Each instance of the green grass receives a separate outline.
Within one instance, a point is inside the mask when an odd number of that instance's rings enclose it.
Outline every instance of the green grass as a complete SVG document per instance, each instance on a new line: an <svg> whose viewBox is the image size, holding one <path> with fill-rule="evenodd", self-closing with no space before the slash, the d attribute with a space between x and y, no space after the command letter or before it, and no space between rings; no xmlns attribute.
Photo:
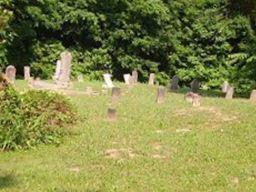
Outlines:
<svg viewBox="0 0 256 192"><path fill-rule="evenodd" d="M190 104L185 102L183 94L168 93L165 104L155 104L156 88L145 85L139 85L131 89L126 88L123 84L119 84L124 94L117 105L118 119L115 123L106 120L106 114L110 101L110 95L92 96L82 96L72 97L72 101L79 111L81 121L73 127L74 135L64 138L62 143L58 146L51 145L47 146L42 145L37 148L25 151L5 152L0 153L0 191L34 192L39 191L75 192L82 191L137 191L215 191L255 191L256 187L256 105L244 99L227 100L215 97L203 97L202 106L194 109ZM96 82L88 82L83 84L79 83L75 84L76 89L82 90L89 85L100 91L102 83ZM26 87L23 81L18 81L18 89L23 91Z"/></svg>

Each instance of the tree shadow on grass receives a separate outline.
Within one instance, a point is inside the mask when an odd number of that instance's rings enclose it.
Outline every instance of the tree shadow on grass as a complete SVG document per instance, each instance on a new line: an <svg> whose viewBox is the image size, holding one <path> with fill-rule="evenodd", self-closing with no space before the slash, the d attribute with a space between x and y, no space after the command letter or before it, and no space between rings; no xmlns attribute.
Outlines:
<svg viewBox="0 0 256 192"><path fill-rule="evenodd" d="M14 176L13 174L9 174L5 175L0 174L0 190L6 188L14 186L17 182L17 181Z"/></svg>

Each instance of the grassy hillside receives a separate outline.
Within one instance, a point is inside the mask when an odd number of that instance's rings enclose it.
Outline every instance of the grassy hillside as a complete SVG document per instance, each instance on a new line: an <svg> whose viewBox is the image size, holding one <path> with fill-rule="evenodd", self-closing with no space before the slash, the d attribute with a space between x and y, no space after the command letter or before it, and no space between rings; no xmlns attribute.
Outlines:
<svg viewBox="0 0 256 192"><path fill-rule="evenodd" d="M190 104L185 102L182 94L168 93L165 104L155 104L156 88L145 85L139 85L129 90L121 83L123 95L117 107L118 119L115 123L106 120L106 112L110 102L110 95L92 96L75 96L71 98L73 103L77 106L81 119L80 123L73 128L74 135L65 138L59 146L40 146L39 148L26 151L6 152L0 153L0 191L26 192L47 191L55 191L59 192L70 191L184 191L254 191L256 187L256 120L255 116L256 110L256 105L244 99L227 100L220 98L207 97L203 99L201 108L192 108ZM77 89L84 90L86 86L91 85L96 90L100 90L101 82L76 84ZM20 91L27 88L21 80L18 84Z"/></svg>

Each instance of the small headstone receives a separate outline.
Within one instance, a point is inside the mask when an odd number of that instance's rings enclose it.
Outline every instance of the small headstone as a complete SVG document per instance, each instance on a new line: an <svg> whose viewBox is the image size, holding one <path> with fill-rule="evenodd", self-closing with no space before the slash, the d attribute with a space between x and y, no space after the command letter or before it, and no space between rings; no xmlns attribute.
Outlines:
<svg viewBox="0 0 256 192"><path fill-rule="evenodd" d="M255 102L256 102L256 90L253 90L250 97L250 101Z"/></svg>
<svg viewBox="0 0 256 192"><path fill-rule="evenodd" d="M159 104L164 103L165 95L166 91L165 87L161 86L158 88L157 95L156 103L157 102Z"/></svg>
<svg viewBox="0 0 256 192"><path fill-rule="evenodd" d="M112 101L114 102L118 101L118 100L121 95L121 89L117 87L113 87L112 90Z"/></svg>
<svg viewBox="0 0 256 192"><path fill-rule="evenodd" d="M137 84L138 82L138 73L135 69L132 73L132 76L134 84Z"/></svg>
<svg viewBox="0 0 256 192"><path fill-rule="evenodd" d="M30 67L28 66L24 66L24 80L29 81L31 77L30 76Z"/></svg>
<svg viewBox="0 0 256 192"><path fill-rule="evenodd" d="M61 62L62 61L58 60L57 59L56 66L54 77L53 79L56 80L58 80L60 76L61 72Z"/></svg>
<svg viewBox="0 0 256 192"><path fill-rule="evenodd" d="M103 76L105 83L104 87L110 89L108 88L113 88L114 87L113 83L111 79L112 75L110 74L103 74Z"/></svg>
<svg viewBox="0 0 256 192"><path fill-rule="evenodd" d="M155 74L154 73L150 73L149 79L149 83L147 84L151 85L154 85L155 81Z"/></svg>
<svg viewBox="0 0 256 192"><path fill-rule="evenodd" d="M234 94L234 87L230 86L228 86L226 94L226 97L224 98L228 99L232 99Z"/></svg>
<svg viewBox="0 0 256 192"><path fill-rule="evenodd" d="M185 96L185 100L190 103L193 103L191 104L195 107L197 107L201 105L201 99L200 95L197 94L192 92L188 92Z"/></svg>
<svg viewBox="0 0 256 192"><path fill-rule="evenodd" d="M172 79L171 82L170 91L177 92L177 91L179 88L179 78L176 74Z"/></svg>
<svg viewBox="0 0 256 192"><path fill-rule="evenodd" d="M197 93L200 87L200 82L196 79L194 79L191 83L191 90L193 93Z"/></svg>
<svg viewBox="0 0 256 192"><path fill-rule="evenodd" d="M126 85L130 85L131 81L131 79L132 79L130 74L125 74L123 75L124 79Z"/></svg>
<svg viewBox="0 0 256 192"><path fill-rule="evenodd" d="M70 52L66 51L61 53L61 61L60 74L57 80L57 85L62 86L60 87L66 88L70 86L70 80L71 70L72 58L72 54Z"/></svg>
<svg viewBox="0 0 256 192"><path fill-rule="evenodd" d="M222 91L223 93L227 93L228 88L229 84L227 81L225 81L222 86Z"/></svg>
<svg viewBox="0 0 256 192"><path fill-rule="evenodd" d="M6 77L10 82L10 83L14 84L16 77L16 68L14 66L10 65L6 68L6 69L5 73Z"/></svg>
<svg viewBox="0 0 256 192"><path fill-rule="evenodd" d="M108 108L107 115L108 120L111 121L115 121L117 118L116 109L110 108Z"/></svg>
<svg viewBox="0 0 256 192"><path fill-rule="evenodd" d="M78 82L82 82L80 83L84 82L84 78L82 74L80 74L80 76L79 74L77 78Z"/></svg>

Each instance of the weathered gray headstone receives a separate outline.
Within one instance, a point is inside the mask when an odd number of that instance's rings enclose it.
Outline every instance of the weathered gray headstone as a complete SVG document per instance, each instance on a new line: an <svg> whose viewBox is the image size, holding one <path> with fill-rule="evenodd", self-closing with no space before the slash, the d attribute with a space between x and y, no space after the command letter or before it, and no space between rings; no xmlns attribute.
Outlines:
<svg viewBox="0 0 256 192"><path fill-rule="evenodd" d="M15 83L16 75L16 68L14 66L10 65L6 68L5 74L8 79L10 82L10 83L14 84Z"/></svg>
<svg viewBox="0 0 256 192"><path fill-rule="evenodd" d="M155 81L155 74L154 73L150 73L149 79L149 83L147 84L151 85L154 85Z"/></svg>
<svg viewBox="0 0 256 192"><path fill-rule="evenodd" d="M107 115L107 117L109 121L113 121L117 120L117 114L116 109L110 108L108 108Z"/></svg>
<svg viewBox="0 0 256 192"><path fill-rule="evenodd" d="M171 81L170 90L171 91L176 92L179 88L179 78L176 74L172 79Z"/></svg>
<svg viewBox="0 0 256 192"><path fill-rule="evenodd" d="M256 90L253 90L250 97L250 101L255 102L256 102Z"/></svg>
<svg viewBox="0 0 256 192"><path fill-rule="evenodd" d="M192 92L188 92L185 96L185 100L190 103L193 103L191 104L195 107L197 107L201 105L201 99L200 95L197 94Z"/></svg>
<svg viewBox="0 0 256 192"><path fill-rule="evenodd" d="M24 66L24 80L29 81L31 79L30 74L30 67L28 66Z"/></svg>
<svg viewBox="0 0 256 192"><path fill-rule="evenodd" d="M60 73L58 78L57 79L57 85L61 86L62 87L68 87L70 84L71 67L72 63L72 54L70 52L66 51L61 53L61 60Z"/></svg>
<svg viewBox="0 0 256 192"><path fill-rule="evenodd" d="M134 84L137 84L138 82L138 73L135 69L132 73L132 76Z"/></svg>
<svg viewBox="0 0 256 192"><path fill-rule="evenodd" d="M119 98L121 95L121 89L117 87L113 87L112 90L112 102L117 102Z"/></svg>
<svg viewBox="0 0 256 192"><path fill-rule="evenodd" d="M159 104L164 103L166 91L165 87L161 86L158 88L157 95L156 103L157 102Z"/></svg>
<svg viewBox="0 0 256 192"><path fill-rule="evenodd" d="M228 87L229 87L229 83L226 81L225 81L222 86L222 91L223 93L227 93Z"/></svg>
<svg viewBox="0 0 256 192"><path fill-rule="evenodd" d="M232 99L234 94L234 87L230 86L228 86L226 94L226 97L224 98L228 99Z"/></svg>
<svg viewBox="0 0 256 192"><path fill-rule="evenodd" d="M193 93L197 93L200 87L200 82L196 79L194 79L191 83L191 90Z"/></svg>

